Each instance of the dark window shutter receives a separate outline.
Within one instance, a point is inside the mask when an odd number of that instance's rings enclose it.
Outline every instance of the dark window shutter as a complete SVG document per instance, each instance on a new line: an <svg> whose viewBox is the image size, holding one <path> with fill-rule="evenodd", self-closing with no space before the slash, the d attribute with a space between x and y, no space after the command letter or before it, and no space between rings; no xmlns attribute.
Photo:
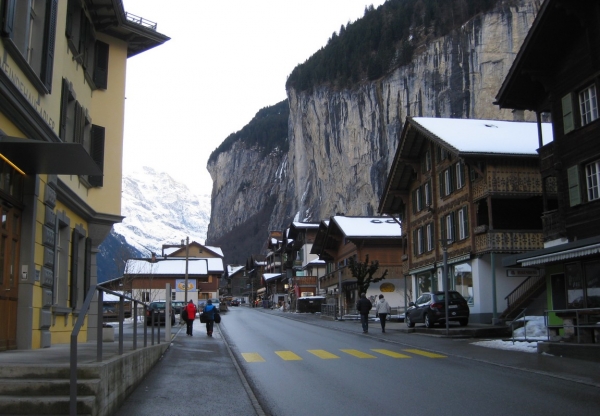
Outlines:
<svg viewBox="0 0 600 416"><path fill-rule="evenodd" d="M69 39L71 39L72 35L73 27L73 21L75 17L75 6L76 4L74 0L69 0L68 2L66 18L65 36Z"/></svg>
<svg viewBox="0 0 600 416"><path fill-rule="evenodd" d="M439 192L440 198L443 198L445 196L445 192L444 175L443 170L442 172L438 174L439 178L438 184L439 188Z"/></svg>
<svg viewBox="0 0 600 416"><path fill-rule="evenodd" d="M4 19L2 27L2 36L10 38L14 37L13 36L14 22L15 4L16 0L7 0L4 2L3 13L3 19Z"/></svg>
<svg viewBox="0 0 600 416"><path fill-rule="evenodd" d="M54 56L55 50L56 25L57 17L58 0L52 0L46 12L45 29L45 35L44 37L42 69L40 76L41 80L50 93L51 92L53 71Z"/></svg>
<svg viewBox="0 0 600 416"><path fill-rule="evenodd" d="M581 197L579 177L579 170L577 164L567 169L567 174L569 194L569 203L570 207L581 204Z"/></svg>
<svg viewBox="0 0 600 416"><path fill-rule="evenodd" d="M412 236L413 238L413 255L417 256L417 238L416 236L417 230L413 230Z"/></svg>
<svg viewBox="0 0 600 416"><path fill-rule="evenodd" d="M101 170L104 171L104 162L105 140L105 128L101 126L92 125L91 134L91 145L90 154L92 158L98 165ZM87 178L90 184L95 187L99 187L103 186L103 175L91 175Z"/></svg>
<svg viewBox="0 0 600 416"><path fill-rule="evenodd" d="M70 277L71 275L70 290L70 305L73 310L77 307L78 278L77 280L78 272L78 262L79 242L80 234L73 228L72 237L71 270Z"/></svg>
<svg viewBox="0 0 600 416"><path fill-rule="evenodd" d="M444 216L443 215L440 219L440 232L441 236L442 244L447 244L446 239L446 217Z"/></svg>
<svg viewBox="0 0 600 416"><path fill-rule="evenodd" d="M67 129L67 119L69 96L69 84L67 80L63 78L62 81L61 103L60 122L59 136L63 142L67 141L66 135Z"/></svg>
<svg viewBox="0 0 600 416"><path fill-rule="evenodd" d="M105 43L100 41L96 41L95 48L95 54L94 71L93 78L95 86L100 89L107 89L108 68L109 50L109 45Z"/></svg>
<svg viewBox="0 0 600 416"><path fill-rule="evenodd" d="M572 95L569 93L562 98L563 127L564 135L575 129L574 122L574 117L572 107Z"/></svg>
<svg viewBox="0 0 600 416"><path fill-rule="evenodd" d="M91 281L92 245L92 238L87 237L85 241L85 258L84 281L84 299L87 295L87 292L89 292Z"/></svg>
<svg viewBox="0 0 600 416"><path fill-rule="evenodd" d="M75 105L74 136L72 142L81 144L83 143L83 139L85 123L85 111L79 102L75 101Z"/></svg>

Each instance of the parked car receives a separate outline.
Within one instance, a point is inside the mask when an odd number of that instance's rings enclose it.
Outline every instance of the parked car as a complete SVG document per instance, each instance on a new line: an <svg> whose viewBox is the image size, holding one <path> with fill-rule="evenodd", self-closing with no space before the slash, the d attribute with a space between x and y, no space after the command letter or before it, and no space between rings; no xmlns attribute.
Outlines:
<svg viewBox="0 0 600 416"><path fill-rule="evenodd" d="M238 299L232 299L231 304L231 306L239 306L240 304L240 300Z"/></svg>
<svg viewBox="0 0 600 416"><path fill-rule="evenodd" d="M206 307L206 299L202 300L201 299L198 303L198 311L201 312L203 311L204 307L205 305ZM212 305L218 310L220 310L220 303L219 299L213 298L212 300L211 298Z"/></svg>
<svg viewBox="0 0 600 416"><path fill-rule="evenodd" d="M152 325L152 314L155 313L154 319L154 323L160 325L166 323L166 315L165 311L166 301L158 301L156 302L151 302L148 307L146 313L146 325ZM171 325L175 325L175 315L172 307L170 313Z"/></svg>
<svg viewBox="0 0 600 416"><path fill-rule="evenodd" d="M436 323L446 323L445 308L444 291L439 291L435 292L428 292L424 293L418 298L416 302L410 302L405 315L405 321L408 327L412 328L417 323L424 323L427 328L432 328ZM448 305L449 321L458 321L461 326L466 326L468 323L470 312L467 302L459 292L455 291L448 291L449 302Z"/></svg>
<svg viewBox="0 0 600 416"><path fill-rule="evenodd" d="M113 306L103 305L103 317L105 321L112 320L116 320L118 317L118 313L117 309Z"/></svg>
<svg viewBox="0 0 600 416"><path fill-rule="evenodd" d="M172 300L171 305L175 314L181 314L181 312L182 308L186 306L186 303L183 301L173 301Z"/></svg>

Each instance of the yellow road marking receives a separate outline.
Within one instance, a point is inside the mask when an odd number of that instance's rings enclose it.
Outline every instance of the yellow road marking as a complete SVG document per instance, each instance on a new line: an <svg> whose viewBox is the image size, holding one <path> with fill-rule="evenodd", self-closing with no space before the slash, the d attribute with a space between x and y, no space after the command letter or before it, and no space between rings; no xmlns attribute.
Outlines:
<svg viewBox="0 0 600 416"><path fill-rule="evenodd" d="M302 358L296 354L291 351L276 351L274 352L284 360L289 361L303 360L302 359Z"/></svg>
<svg viewBox="0 0 600 416"><path fill-rule="evenodd" d="M418 355L419 355L431 358L447 358L446 356L438 354L420 350L416 349L405 349L404 351Z"/></svg>
<svg viewBox="0 0 600 416"><path fill-rule="evenodd" d="M247 362L265 362L265 360L257 353L242 353L242 355L246 361Z"/></svg>
<svg viewBox="0 0 600 416"><path fill-rule="evenodd" d="M313 354L322 359L336 359L341 358L327 351L323 350L308 350L308 352Z"/></svg>
<svg viewBox="0 0 600 416"><path fill-rule="evenodd" d="M372 349L372 351L385 355L395 358L411 358L410 356L392 351L383 349Z"/></svg>
<svg viewBox="0 0 600 416"><path fill-rule="evenodd" d="M378 357L359 351L360 350L348 349L341 349L341 351L356 357L359 358L376 358Z"/></svg>

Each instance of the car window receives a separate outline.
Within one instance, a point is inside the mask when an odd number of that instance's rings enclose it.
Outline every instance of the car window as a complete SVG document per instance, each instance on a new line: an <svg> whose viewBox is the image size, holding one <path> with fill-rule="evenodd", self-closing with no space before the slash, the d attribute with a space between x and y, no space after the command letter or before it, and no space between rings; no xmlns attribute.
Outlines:
<svg viewBox="0 0 600 416"><path fill-rule="evenodd" d="M424 294L417 299L416 304L423 304L428 302L430 298L430 295L426 294Z"/></svg>

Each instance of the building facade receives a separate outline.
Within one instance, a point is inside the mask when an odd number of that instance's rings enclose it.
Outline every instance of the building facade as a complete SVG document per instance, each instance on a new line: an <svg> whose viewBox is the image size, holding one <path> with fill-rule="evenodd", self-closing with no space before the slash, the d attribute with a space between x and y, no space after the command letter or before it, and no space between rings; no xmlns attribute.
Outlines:
<svg viewBox="0 0 600 416"><path fill-rule="evenodd" d="M68 342L74 324L89 288L96 283L95 257L98 247L115 223L121 221L121 175L126 66L128 58L161 44L170 39L156 31L156 24L140 18L135 23L128 18L120 0L89 1L79 0L1 0L0 5L0 160L0 198L2 209L2 238L0 246L0 349L35 349ZM86 328L96 327L97 317L91 314L81 336L87 337Z"/></svg>

